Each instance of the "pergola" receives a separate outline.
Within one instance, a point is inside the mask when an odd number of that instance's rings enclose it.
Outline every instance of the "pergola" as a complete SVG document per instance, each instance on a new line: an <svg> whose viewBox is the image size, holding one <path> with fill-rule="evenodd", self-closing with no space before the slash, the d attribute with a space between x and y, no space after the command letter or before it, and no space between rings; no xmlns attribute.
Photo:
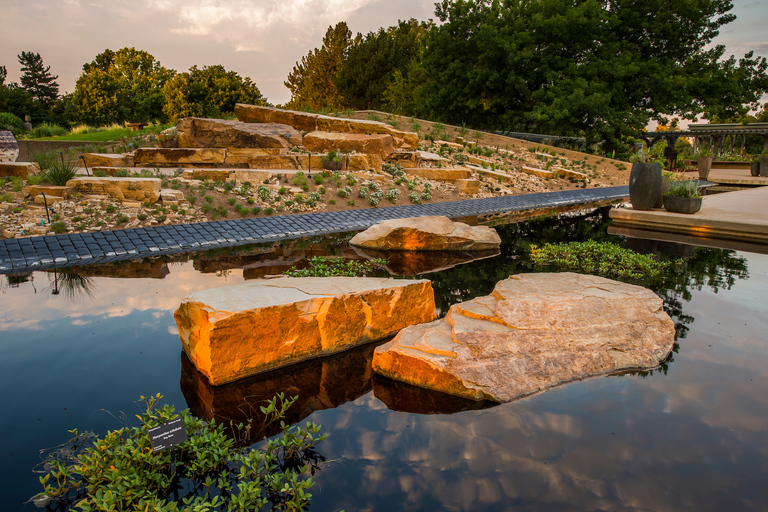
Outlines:
<svg viewBox="0 0 768 512"><path fill-rule="evenodd" d="M741 152L744 150L747 136L754 135L762 136L764 141L764 151L768 152L768 123L755 123L747 125L735 124L691 124L688 131L649 132L643 133L639 136L650 147L663 140L667 142L667 149L664 156L670 158L679 137L694 137L694 153L705 145L715 156L720 155L723 151L726 139L730 136L729 152L733 153L734 147L739 147ZM736 143L740 136L741 145L737 146Z"/></svg>

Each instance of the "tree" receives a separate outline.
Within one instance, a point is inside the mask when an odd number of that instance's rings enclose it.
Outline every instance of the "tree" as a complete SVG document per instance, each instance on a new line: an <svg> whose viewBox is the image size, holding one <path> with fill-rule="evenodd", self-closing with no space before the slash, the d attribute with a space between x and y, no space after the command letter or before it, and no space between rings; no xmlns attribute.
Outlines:
<svg viewBox="0 0 768 512"><path fill-rule="evenodd" d="M50 66L45 66L39 53L27 52L22 51L17 57L20 64L22 73L20 78L21 86L37 101L47 110L58 97L59 84L56 82L58 75L51 75L50 70Z"/></svg>
<svg viewBox="0 0 768 512"><path fill-rule="evenodd" d="M79 112L79 121L94 124L106 124L112 122L142 122L154 120L165 120L163 109L164 102L163 85L176 73L164 67L149 53L131 48L124 48L115 52L108 49L96 56L93 62L83 65L83 72L77 81L72 103Z"/></svg>
<svg viewBox="0 0 768 512"><path fill-rule="evenodd" d="M414 19L399 21L398 25L368 33L364 38L358 37L348 49L345 62L334 82L346 105L358 109L383 109L388 103L385 93L387 89L394 81L407 82L407 78L412 61L418 62L421 53L422 41L426 33L432 26L431 22L420 23Z"/></svg>
<svg viewBox="0 0 768 512"><path fill-rule="evenodd" d="M5 66L0 66L0 86L3 86L7 77L7 70Z"/></svg>
<svg viewBox="0 0 768 512"><path fill-rule="evenodd" d="M285 105L289 108L308 108L312 110L318 110L326 108L339 109L343 107L343 100L335 85L334 81L343 68L349 47L352 43L352 33L348 28L346 22L340 22L334 27L329 27L323 39L323 44L321 48L315 48L302 58L301 63L297 62L284 83L291 92L291 100Z"/></svg>
<svg viewBox="0 0 768 512"><path fill-rule="evenodd" d="M436 16L444 23L427 34L423 59L426 75L421 108L436 119L483 128L541 132L556 135L585 135L590 143L606 139L608 148L615 147L622 138L643 130L650 119L666 114L691 118L702 113L736 109L760 96L767 87L764 59L753 59L749 54L736 65L735 60L721 61L724 47L707 48L722 26L733 20L730 0L692 0L685 2L612 0L445 0L436 5Z"/></svg>
<svg viewBox="0 0 768 512"><path fill-rule="evenodd" d="M173 120L183 117L191 116L200 117L217 117L232 114L236 103L244 103L262 105L266 104L266 100L261 94L257 86L247 76L244 80L235 71L228 71L222 65L204 66L201 70L194 65L188 72L177 74L167 81L163 88L164 103L163 112L168 118Z"/></svg>

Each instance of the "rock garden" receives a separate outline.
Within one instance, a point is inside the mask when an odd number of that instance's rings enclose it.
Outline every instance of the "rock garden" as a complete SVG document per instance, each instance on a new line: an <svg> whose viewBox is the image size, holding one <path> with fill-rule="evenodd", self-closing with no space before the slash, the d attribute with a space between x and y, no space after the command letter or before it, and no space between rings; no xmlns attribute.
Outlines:
<svg viewBox="0 0 768 512"><path fill-rule="evenodd" d="M0 163L0 228L4 238L75 232L85 232L215 220L387 206L623 184L629 171L618 161L487 134L411 120L408 131L398 129L408 121L390 116L386 122L319 115L248 105L237 105L238 120L187 118L158 136L139 141L134 151L117 153L39 153L32 162Z"/></svg>

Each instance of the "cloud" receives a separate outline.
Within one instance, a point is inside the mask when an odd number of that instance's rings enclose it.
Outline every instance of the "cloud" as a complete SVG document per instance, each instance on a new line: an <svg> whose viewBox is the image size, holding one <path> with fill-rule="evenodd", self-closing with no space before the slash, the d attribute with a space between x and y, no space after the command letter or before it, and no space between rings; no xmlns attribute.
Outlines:
<svg viewBox="0 0 768 512"><path fill-rule="evenodd" d="M179 0L166 0L158 4L147 1L147 5L163 12L167 16L175 17L177 27L171 30L171 33L200 36L211 36L218 41L228 41L236 51L263 51L268 47L263 40L265 32L270 33L278 31L284 34L292 32L314 32L319 28L324 29L326 25L335 23L346 16L381 0L286 0L279 2L255 2L248 0L218 1L212 0L199 0L190 2Z"/></svg>

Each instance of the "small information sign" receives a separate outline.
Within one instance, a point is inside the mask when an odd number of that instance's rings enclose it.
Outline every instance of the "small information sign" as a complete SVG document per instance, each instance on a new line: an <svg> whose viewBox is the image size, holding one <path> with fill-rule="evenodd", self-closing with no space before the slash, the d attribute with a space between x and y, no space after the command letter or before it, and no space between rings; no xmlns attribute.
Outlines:
<svg viewBox="0 0 768 512"><path fill-rule="evenodd" d="M156 452L164 450L188 440L184 427L182 418L178 418L167 423L153 428L148 431L153 451Z"/></svg>

